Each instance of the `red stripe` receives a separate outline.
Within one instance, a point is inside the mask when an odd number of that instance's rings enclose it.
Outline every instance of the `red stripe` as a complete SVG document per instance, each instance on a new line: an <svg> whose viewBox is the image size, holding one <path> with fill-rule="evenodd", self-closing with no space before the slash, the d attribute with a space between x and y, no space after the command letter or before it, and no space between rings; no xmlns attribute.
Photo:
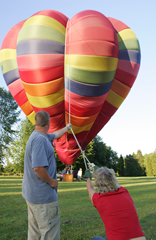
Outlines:
<svg viewBox="0 0 156 240"><path fill-rule="evenodd" d="M64 66L60 66L52 68L38 69L34 70L20 71L19 70L20 76L22 80L23 81L27 83L42 83L46 82L60 78L64 76Z"/></svg>
<svg viewBox="0 0 156 240"><path fill-rule="evenodd" d="M124 71L135 76L136 77L138 73L140 66L140 64L133 62L119 59L117 67L117 69Z"/></svg>
<svg viewBox="0 0 156 240"><path fill-rule="evenodd" d="M105 100L107 92L105 95L94 97L89 97L78 95L72 92L70 92L70 103L72 103L72 104L77 106L81 108L81 107L84 108L92 106L93 107L97 107L102 104ZM69 92L66 88L65 90L65 101L68 102L69 102Z"/></svg>
<svg viewBox="0 0 156 240"><path fill-rule="evenodd" d="M27 97L25 93L25 92L24 88L22 91L18 92L18 95L17 93L15 97L14 95L14 98L18 105L21 106L26 102L28 101Z"/></svg>
<svg viewBox="0 0 156 240"><path fill-rule="evenodd" d="M70 104L70 110L70 114L75 116L84 117L84 116L87 117L97 114L100 110L102 106L102 104L98 106L94 107L80 107L76 105ZM65 101L65 106L66 112L68 112L69 114L69 103Z"/></svg>
<svg viewBox="0 0 156 240"><path fill-rule="evenodd" d="M17 94L22 90L24 89L23 85L20 78L16 80L15 81L8 85L8 88L11 93L13 97Z"/></svg>
<svg viewBox="0 0 156 240"><path fill-rule="evenodd" d="M29 55L25 55L19 56L18 55L17 60L19 70L32 70L50 68L61 66L63 65L64 67L64 54L33 54Z"/></svg>
<svg viewBox="0 0 156 240"><path fill-rule="evenodd" d="M114 57L118 58L118 55L119 51L118 46L117 46L111 42L105 42L105 43L102 41L97 41L93 40L95 41L84 41L73 43L66 45L66 54L72 54L89 55L101 56Z"/></svg>
<svg viewBox="0 0 156 240"><path fill-rule="evenodd" d="M115 79L122 83L131 88L133 85L136 78L137 77L131 74L126 72L119 69L116 70Z"/></svg>

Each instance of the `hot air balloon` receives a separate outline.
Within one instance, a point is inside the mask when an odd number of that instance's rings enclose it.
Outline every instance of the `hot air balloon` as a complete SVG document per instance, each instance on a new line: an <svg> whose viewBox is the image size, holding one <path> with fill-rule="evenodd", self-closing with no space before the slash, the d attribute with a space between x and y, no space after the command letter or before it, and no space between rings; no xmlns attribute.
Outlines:
<svg viewBox="0 0 156 240"><path fill-rule="evenodd" d="M24 92L26 101L33 114L41 110L47 111L50 115L50 127L49 132L57 131L68 123L72 123L72 132L70 130L59 139L54 141L54 146L61 161L66 164L72 165L80 154L81 152L106 124L117 110L127 96L137 76L139 69L141 56L139 42L132 30L126 25L120 21L112 18L108 18L101 13L93 10L87 10L78 13L69 20L66 16L59 12L51 10L44 10L35 14L22 23L16 33L16 40L13 47L14 51L18 55L13 57L18 75L16 81L17 92L20 92L20 88ZM5 80L9 71L4 70L4 66L9 68L9 64L3 54L6 47L2 43L1 54L1 66ZM16 100L14 92L10 87L13 96Z"/></svg>

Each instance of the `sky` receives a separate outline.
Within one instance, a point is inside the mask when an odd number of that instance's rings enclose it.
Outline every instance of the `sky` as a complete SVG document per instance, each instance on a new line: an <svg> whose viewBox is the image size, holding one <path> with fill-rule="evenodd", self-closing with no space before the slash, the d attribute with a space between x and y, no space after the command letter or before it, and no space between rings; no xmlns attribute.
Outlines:
<svg viewBox="0 0 156 240"><path fill-rule="evenodd" d="M3 39L9 30L17 23L28 18L35 13L42 10L56 10L63 13L65 15L70 19L77 13L84 10L95 10L100 12L107 17L115 18L123 22L131 28L137 37L139 41L141 49L141 63L139 72L135 82L129 94L118 110L104 127L98 134L106 145L111 147L113 151L117 152L118 156L124 156L135 153L140 149L143 155L153 153L156 149L156 80L155 74L156 66L155 58L156 54L156 25L156 17L155 13L156 5L156 1L152 0L144 1L146 0L133 0L129 1L121 0L80 0L76 1L70 0L7 0L0 2L0 46L1 46ZM2 73L0 71L0 87L7 89Z"/></svg>

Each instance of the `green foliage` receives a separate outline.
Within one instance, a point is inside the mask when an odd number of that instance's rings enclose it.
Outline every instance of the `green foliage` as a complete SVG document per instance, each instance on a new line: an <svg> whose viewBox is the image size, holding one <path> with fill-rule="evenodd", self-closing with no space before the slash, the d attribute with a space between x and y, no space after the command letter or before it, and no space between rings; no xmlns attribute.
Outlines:
<svg viewBox="0 0 156 240"><path fill-rule="evenodd" d="M146 153L145 157L146 171L147 176L156 176L156 152L152 153L147 155Z"/></svg>
<svg viewBox="0 0 156 240"><path fill-rule="evenodd" d="M133 157L136 159L138 159L138 162L142 170L142 174L140 175L145 176L146 174L146 172L144 160L144 156L142 154L141 150L139 150L138 149L137 154L134 154L133 152Z"/></svg>
<svg viewBox="0 0 156 240"><path fill-rule="evenodd" d="M124 165L124 160L121 154L119 159L118 157L117 165L117 169L119 176L124 176L125 172Z"/></svg>
<svg viewBox="0 0 156 240"><path fill-rule="evenodd" d="M139 163L138 164L138 160L133 157L132 155L126 155L125 160L125 176L142 176L142 169Z"/></svg>
<svg viewBox="0 0 156 240"><path fill-rule="evenodd" d="M27 141L29 137L34 129L34 127L32 123L30 122L28 118L27 118L23 120L19 126L19 131L15 136L14 140L10 145L10 149L8 157L12 160L12 164L11 165L9 161L7 165L7 171L8 169L14 173L23 173L24 169L24 161L25 149Z"/></svg>
<svg viewBox="0 0 156 240"><path fill-rule="evenodd" d="M14 124L18 122L19 121L18 117L20 113L20 111L18 111L18 106L12 96L9 91L7 91L2 88L0 88L0 164L2 164L6 153L8 150L8 145L13 139L13 135L14 135L16 131L13 128Z"/></svg>

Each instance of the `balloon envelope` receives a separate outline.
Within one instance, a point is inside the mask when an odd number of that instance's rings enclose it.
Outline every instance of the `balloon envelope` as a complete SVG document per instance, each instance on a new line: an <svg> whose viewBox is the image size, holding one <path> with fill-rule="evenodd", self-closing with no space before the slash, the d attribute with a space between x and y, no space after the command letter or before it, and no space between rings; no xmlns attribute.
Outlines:
<svg viewBox="0 0 156 240"><path fill-rule="evenodd" d="M112 18L107 18L102 13L91 10L84 11L77 13L70 21L66 16L59 12L51 10L45 10L37 13L26 20L18 24L6 35L1 48L1 66L4 77L11 93L19 105L25 113L34 124L34 118L35 112L42 110L47 111L50 115L50 127L49 132L54 132L65 126L67 123L71 122L74 133L81 148L84 149L88 144L106 124L124 101L133 85L138 73L141 59L139 42L132 30L126 25L120 21ZM54 146L61 161L66 164L73 164L81 152L75 139L70 130L60 138L54 141ZM3 54L8 51L10 54ZM15 84L13 88L10 84ZM11 64L12 68L10 68L10 60Z"/></svg>

